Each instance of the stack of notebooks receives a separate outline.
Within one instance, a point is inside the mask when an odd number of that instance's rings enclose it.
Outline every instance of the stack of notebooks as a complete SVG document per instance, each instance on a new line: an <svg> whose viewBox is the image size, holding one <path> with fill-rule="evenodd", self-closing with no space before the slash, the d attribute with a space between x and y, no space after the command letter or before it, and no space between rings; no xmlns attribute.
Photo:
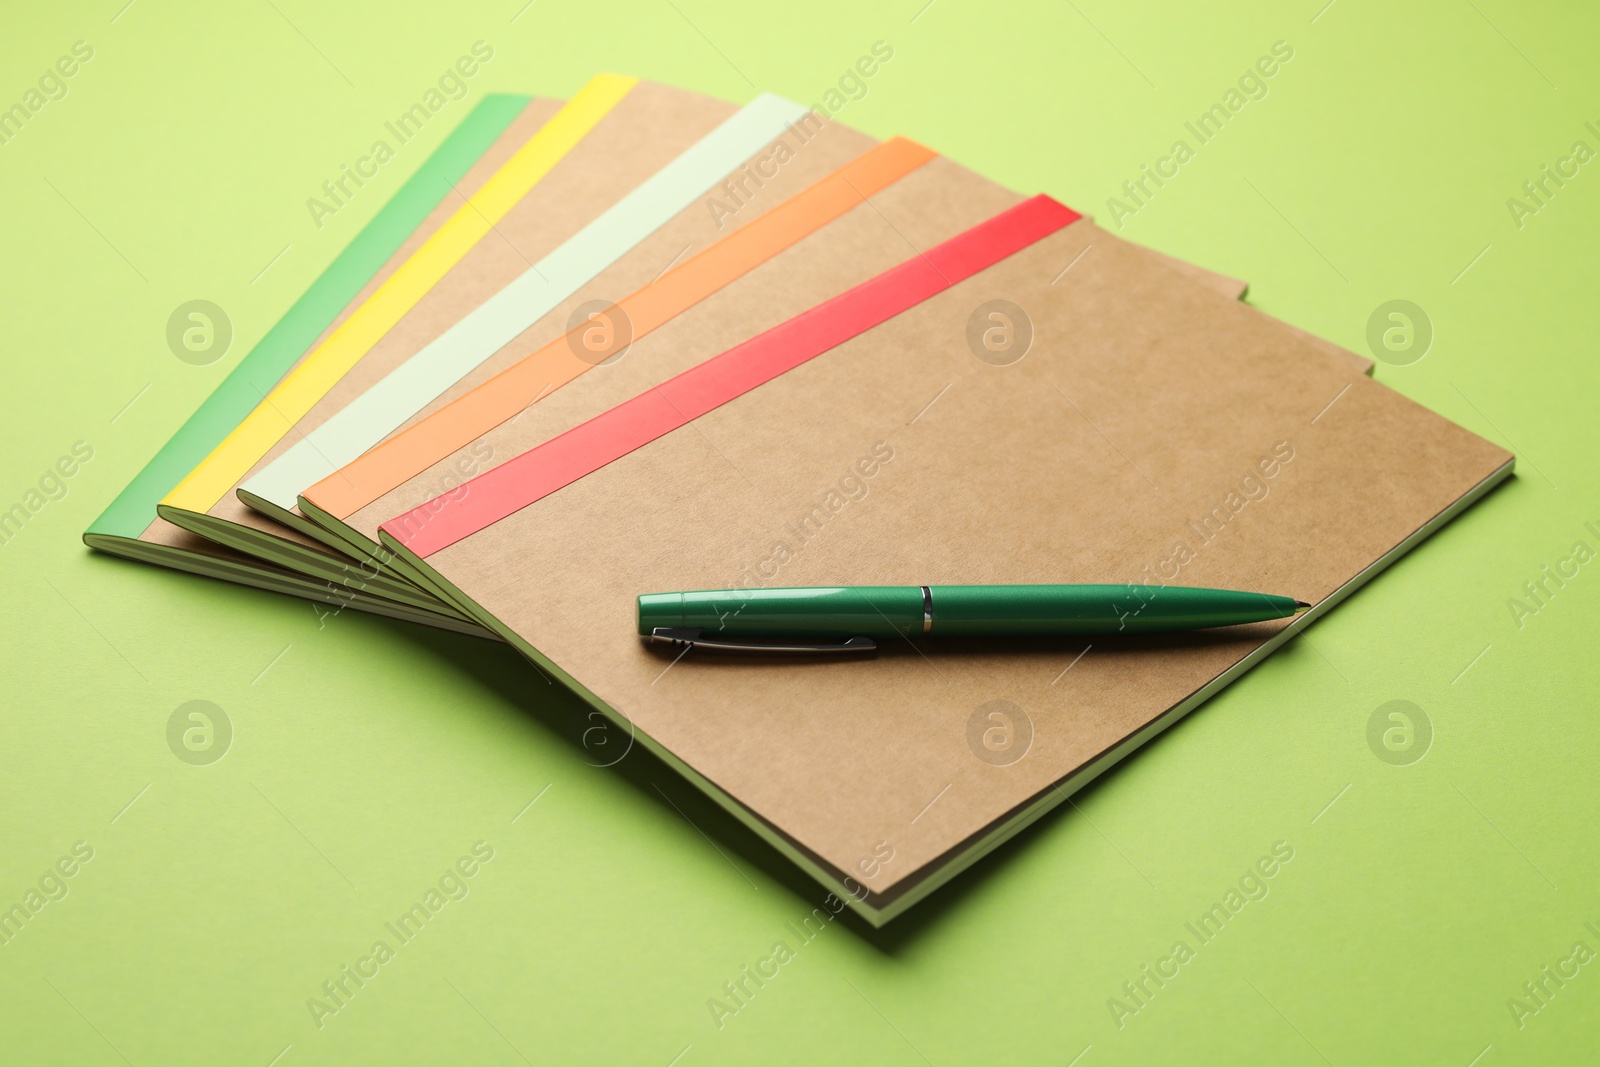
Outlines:
<svg viewBox="0 0 1600 1067"><path fill-rule="evenodd" d="M1244 284L1131 245L1050 196L1020 196L908 139L875 140L770 94L741 107L635 78L599 75L569 101L489 96L472 112L84 535L100 551L355 609L505 641L618 724L876 925L908 908L1218 690L1510 474L1513 456L1370 379L1368 361L1243 305ZM870 660L742 661L652 649L636 635L635 596L652 591L786 586L1033 582L1127 583L1130 610L1164 584L1288 592L1316 605L1299 619L1167 637L888 645ZM1027 728L1027 746L1005 759L985 758L971 731L988 706Z"/></svg>

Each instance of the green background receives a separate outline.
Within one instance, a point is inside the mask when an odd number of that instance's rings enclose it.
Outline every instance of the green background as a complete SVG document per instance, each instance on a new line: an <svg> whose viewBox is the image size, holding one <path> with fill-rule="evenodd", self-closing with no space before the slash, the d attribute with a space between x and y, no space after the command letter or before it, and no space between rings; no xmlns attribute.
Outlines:
<svg viewBox="0 0 1600 1067"><path fill-rule="evenodd" d="M1593 10L1492 0L1182 5L819 2L788 8L698 0L362 6L255 0L236 5L115 0L12 8L0 39L0 106L15 102L78 39L96 54L0 154L5 342L0 506L9 507L81 439L95 455L0 553L6 603L0 904L10 905L81 840L95 855L0 953L1 1058L17 1063L712 1062L1037 1063L1546 1063L1591 1058L1600 1027L1600 963L1590 962L1519 1028L1506 1002L1581 942L1600 952L1600 860L1594 853L1598 565L1584 567L1519 626L1507 603L1582 540L1600 550L1594 346L1600 163L1589 163L1519 228L1505 202L1600 125ZM321 621L309 604L88 554L81 532L487 90L569 95L598 69L637 74L743 102L761 88L812 103L880 39L895 55L837 118L879 136L905 133L1021 191L1045 190L1111 224L1107 202L1280 39L1295 58L1120 231L1125 236L1250 280L1257 306L1362 352L1373 310L1399 298L1425 309L1435 338L1420 362L1378 366L1379 380L1519 453L1518 477L1125 766L880 933L844 917L804 944L792 928L824 895L657 762L593 734L579 704L499 647L347 612ZM304 201L480 38L496 49L470 90L319 230ZM480 839L495 858L320 1030L305 1004ZM1277 842L1295 854L1253 901L1119 1029L1108 1006ZM174 358L163 336L172 309L195 298L226 308L236 333L227 358L200 368ZM189 766L167 746L168 717L197 698L223 708L234 734L219 763ZM1396 766L1368 745L1368 719L1389 700L1413 701L1432 728L1424 757ZM782 939L795 956L719 1029L706 1003Z"/></svg>

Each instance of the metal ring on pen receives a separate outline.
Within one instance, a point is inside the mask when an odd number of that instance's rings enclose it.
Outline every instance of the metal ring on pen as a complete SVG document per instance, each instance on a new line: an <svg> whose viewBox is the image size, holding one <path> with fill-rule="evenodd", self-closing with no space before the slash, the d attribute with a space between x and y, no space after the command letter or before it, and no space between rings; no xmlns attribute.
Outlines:
<svg viewBox="0 0 1600 1067"><path fill-rule="evenodd" d="M923 585L921 589L923 601L923 625L922 634L925 636L931 633L933 618L933 606L930 586Z"/></svg>

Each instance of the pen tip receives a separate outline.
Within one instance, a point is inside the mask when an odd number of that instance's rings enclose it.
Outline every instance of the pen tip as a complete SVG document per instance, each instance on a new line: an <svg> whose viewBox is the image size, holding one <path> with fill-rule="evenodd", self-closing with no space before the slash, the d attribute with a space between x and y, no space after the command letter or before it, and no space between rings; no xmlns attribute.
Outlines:
<svg viewBox="0 0 1600 1067"><path fill-rule="evenodd" d="M1298 614L1307 610L1312 606L1309 602L1295 600L1295 613Z"/></svg>

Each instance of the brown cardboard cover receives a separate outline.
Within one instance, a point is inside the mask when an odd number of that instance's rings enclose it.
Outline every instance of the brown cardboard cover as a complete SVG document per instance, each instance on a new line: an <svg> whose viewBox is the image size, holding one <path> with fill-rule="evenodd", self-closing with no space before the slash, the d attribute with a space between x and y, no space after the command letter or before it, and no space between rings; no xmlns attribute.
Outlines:
<svg viewBox="0 0 1600 1067"><path fill-rule="evenodd" d="M1162 638L890 644L868 661L754 661L692 653L675 662L636 637L634 599L640 592L756 585L1120 582L1257 589L1320 602L1354 581L1455 504L1509 470L1509 454L1342 364L1313 356L1307 345L1249 308L1194 286L1175 285L1148 257L1084 220L431 557L426 564L588 699L630 722L639 735L833 877L854 876L878 906L911 889L1029 805L1040 801L1233 667L1285 625L1269 624ZM998 297L1024 308L1035 334L1026 358L1003 368L976 359L965 338L973 310ZM975 754L970 726L990 701L1007 701L1032 723L1026 755L1002 767ZM883 841L895 854L870 877L860 863ZM1059 272L1091 243L1095 248L1062 278Z"/></svg>

